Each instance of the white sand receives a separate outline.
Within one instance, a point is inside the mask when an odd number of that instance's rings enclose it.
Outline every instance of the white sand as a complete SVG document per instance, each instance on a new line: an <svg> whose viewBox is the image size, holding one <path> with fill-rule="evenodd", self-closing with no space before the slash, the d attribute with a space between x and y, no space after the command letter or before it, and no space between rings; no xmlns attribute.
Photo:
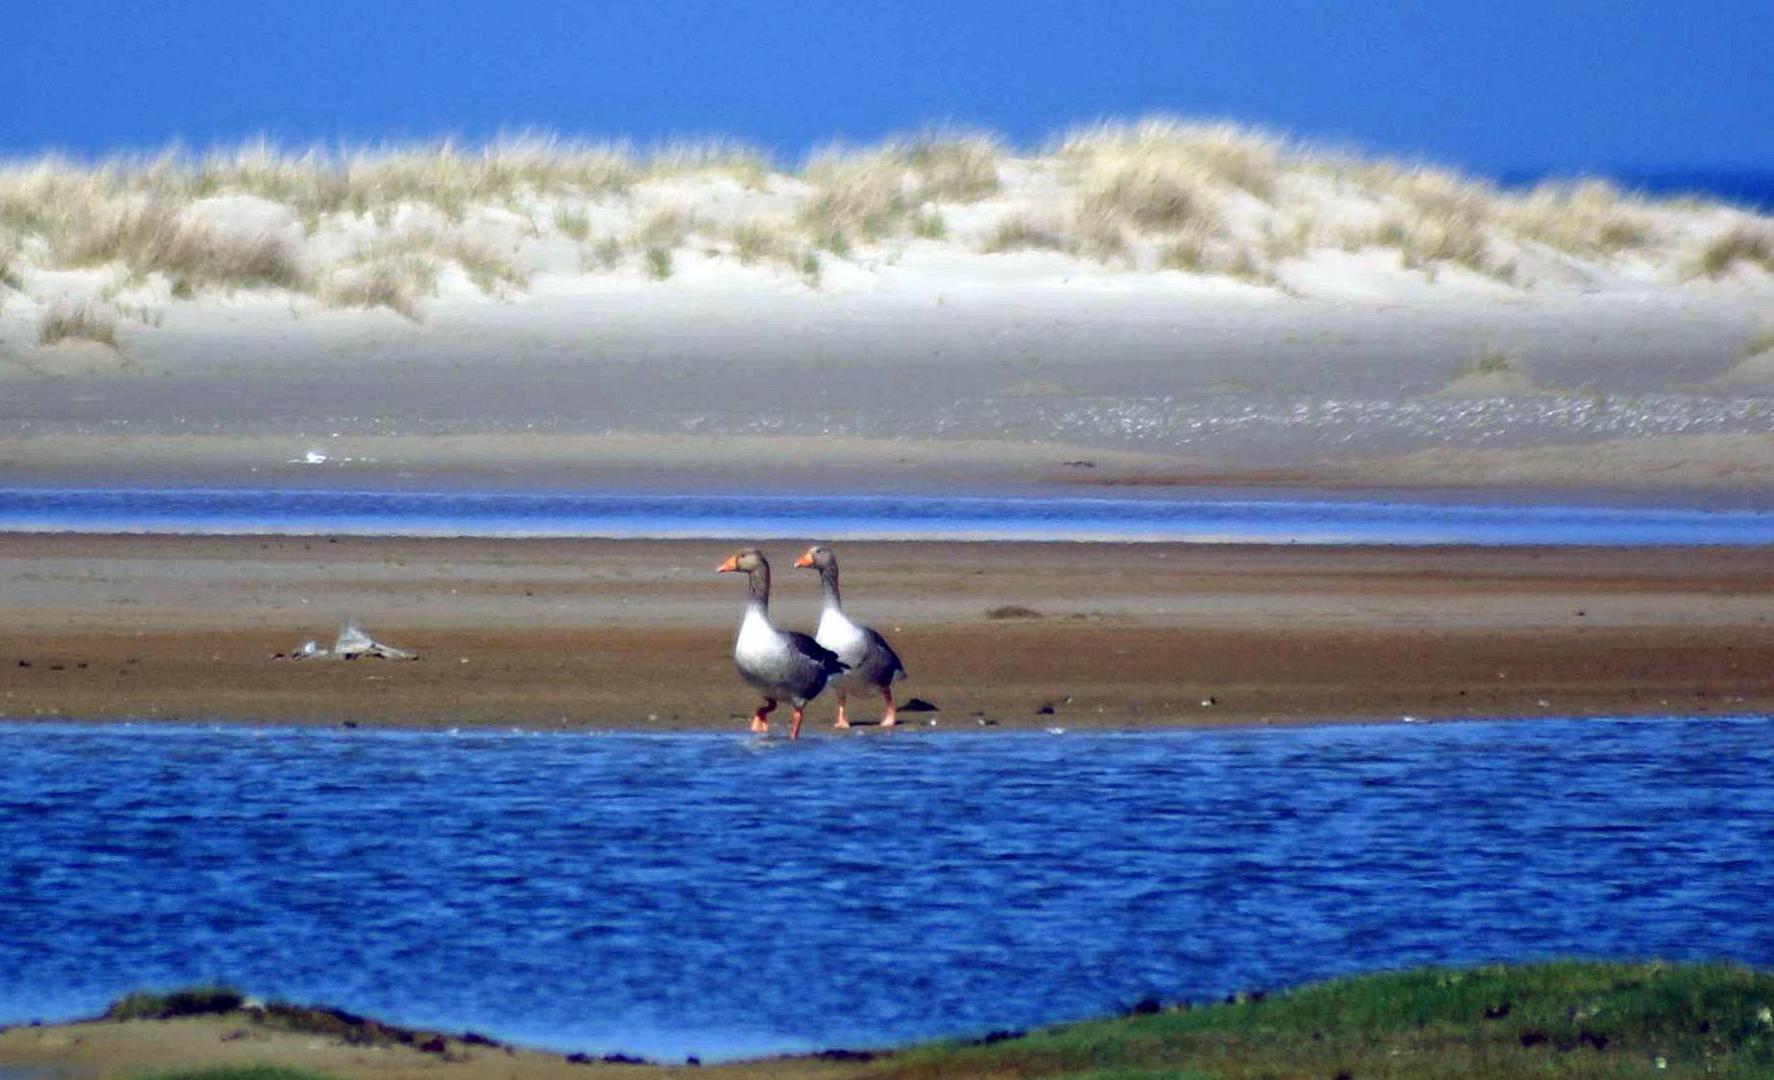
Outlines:
<svg viewBox="0 0 1774 1080"><path fill-rule="evenodd" d="M1730 475L1732 486L1765 486L1753 437L1773 427L1760 402L1774 391L1764 356L1745 358L1774 324L1774 276L1754 252L1774 222L1726 207L1601 195L1513 197L1437 174L1303 156L1257 157L1257 180L1195 146L1130 149L1110 139L1089 154L992 158L996 189L977 197L926 199L879 235L822 248L808 209L842 185L814 168L802 176L707 167L645 175L620 191L510 188L447 213L421 196L318 214L250 192L225 190L177 203L169 228L221 258L268 243L290 259L301 285L180 284L177 272L113 260L70 270L50 233L0 223L0 254L17 289L0 286L0 462L17 478L151 475L246 479L309 467L369 481L398 472L498 476L517 482L847 482L893 486L1064 477L1062 462L1091 458L1126 473L1223 476L1258 470L1340 477L1413 454L1370 474L1387 482L1462 483L1470 475L1555 477L1572 457L1543 448L1632 441L1638 450L1587 454L1581 482L1627 485ZM116 345L38 342L46 318L82 307L115 324ZM1170 170L1186 179L1196 215L1181 226L1141 218ZM1118 249L1098 252L1104 175L1146 183L1114 218ZM341 298L377 273L408 274L400 307L349 308ZM1008 222L1051 233L1066 250L990 251ZM94 196L93 221L148 205L134 189ZM1731 236L1748 237L1748 254L1702 274L1706 254ZM1709 464L1662 474L1642 461L1676 448ZM1478 468L1469 454L1537 453L1536 467ZM655 281L649 248L666 252L670 276ZM0 178L16 206L27 169ZM942 220L941 239L916 235L922 219ZM907 170L893 190L918 191L922 174Z"/></svg>

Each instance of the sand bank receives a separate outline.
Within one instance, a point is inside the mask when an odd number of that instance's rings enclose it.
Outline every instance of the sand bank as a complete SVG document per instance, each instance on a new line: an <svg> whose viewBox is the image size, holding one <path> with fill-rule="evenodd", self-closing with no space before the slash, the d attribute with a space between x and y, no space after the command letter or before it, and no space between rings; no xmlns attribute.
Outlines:
<svg viewBox="0 0 1774 1080"><path fill-rule="evenodd" d="M891 636L913 675L899 690L940 710L906 717L941 731L1296 723L1357 719L1774 712L1774 628L1769 622L1774 554L1762 549L1535 550L1278 548L1148 545L851 543L840 548L851 612ZM580 541L21 536L0 536L0 571L10 615L0 641L0 707L9 718L156 719L568 730L739 731L753 700L730 666L729 652L742 601L732 582L711 572L733 545L722 541ZM314 638L326 643L349 618L421 660L315 663L272 658ZM814 581L786 567L798 545L770 544L779 566L773 612L780 625L809 629L817 617Z"/></svg>

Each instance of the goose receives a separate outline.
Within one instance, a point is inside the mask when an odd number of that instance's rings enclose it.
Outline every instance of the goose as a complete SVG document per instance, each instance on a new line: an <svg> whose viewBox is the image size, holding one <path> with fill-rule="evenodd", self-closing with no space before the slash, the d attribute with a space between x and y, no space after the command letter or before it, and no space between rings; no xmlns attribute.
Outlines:
<svg viewBox="0 0 1774 1080"><path fill-rule="evenodd" d="M775 629L769 617L770 568L763 554L755 548L746 548L729 557L717 567L716 573L744 572L749 578L749 602L735 642L734 661L742 677L761 692L765 700L752 717L751 730L756 733L768 732L767 715L776 708L779 700L785 698L792 704L791 739L798 738L806 703L821 692L830 678L846 670L839 657L805 634Z"/></svg>
<svg viewBox="0 0 1774 1080"><path fill-rule="evenodd" d="M833 682L837 703L836 728L850 727L845 710L848 691L878 690L886 703L880 726L895 726L896 709L891 690L892 681L907 674L900 659L882 635L871 628L853 623L844 612L839 589L839 571L834 552L822 545L814 545L794 562L795 567L816 569L820 577L823 595L823 610L815 635L818 644L835 653L848 669Z"/></svg>

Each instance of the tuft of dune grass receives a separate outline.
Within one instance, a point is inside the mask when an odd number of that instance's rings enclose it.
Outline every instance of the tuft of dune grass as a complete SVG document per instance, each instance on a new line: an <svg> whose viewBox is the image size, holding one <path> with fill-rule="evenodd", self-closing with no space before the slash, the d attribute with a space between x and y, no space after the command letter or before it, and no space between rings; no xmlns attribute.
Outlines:
<svg viewBox="0 0 1774 1080"><path fill-rule="evenodd" d="M1774 230L1766 227L1755 229L1739 226L1716 237L1703 248L1697 260L1697 272L1713 279L1721 278L1732 270L1738 262L1747 262L1769 273L1774 273Z"/></svg>
<svg viewBox="0 0 1774 1080"><path fill-rule="evenodd" d="M85 303L76 305L55 305L44 315L39 325L38 340L40 345L50 346L70 341L90 341L115 349L119 348L115 319L95 306Z"/></svg>
<svg viewBox="0 0 1774 1080"><path fill-rule="evenodd" d="M1463 376L1484 376L1502 374L1516 371L1519 363L1519 354L1504 349L1491 342L1486 342L1477 349L1460 373Z"/></svg>
<svg viewBox="0 0 1774 1080"><path fill-rule="evenodd" d="M1015 213L1002 218L983 244L981 251L990 254L1024 250L1039 250L1065 252L1073 250L1074 243L1063 223L1022 213Z"/></svg>
<svg viewBox="0 0 1774 1080"><path fill-rule="evenodd" d="M434 292L438 269L435 261L413 253L380 253L357 265L344 267L321 289L321 299L327 306L370 309L384 307L416 323L423 322L422 299Z"/></svg>
<svg viewBox="0 0 1774 1080"><path fill-rule="evenodd" d="M649 248L660 248L668 251L681 246L693 235L704 229L706 225L693 211L683 208L673 208L656 212L640 225L635 235L637 245Z"/></svg>
<svg viewBox="0 0 1774 1080"><path fill-rule="evenodd" d="M912 230L933 202L974 203L1001 190L998 166L1004 151L996 139L983 134L936 133L892 140L879 147L861 151L830 147L811 156L802 173L813 192L800 213L802 225L817 237L821 246L836 252L832 239L854 235L870 241Z"/></svg>
<svg viewBox="0 0 1774 1080"><path fill-rule="evenodd" d="M735 223L731 229L729 237L734 255L742 265L755 265L761 263L776 263L790 267L799 267L804 255L798 234L790 226L776 221L758 218L750 218Z"/></svg>
<svg viewBox="0 0 1774 1080"><path fill-rule="evenodd" d="M556 230L577 242L585 242L590 236L590 216L581 208L559 206L554 210L553 221Z"/></svg>
<svg viewBox="0 0 1774 1080"><path fill-rule="evenodd" d="M1160 116L1129 123L1103 123L1069 132L1059 143L1056 156L1081 170L1099 169L1108 173L1144 174L1147 179L1162 178L1170 189L1211 184L1227 185L1266 201L1274 196L1278 178L1286 162L1286 147L1279 139L1264 132L1227 123L1200 123Z"/></svg>
<svg viewBox="0 0 1774 1080"><path fill-rule="evenodd" d="M1604 180L1587 179L1578 181L1540 184L1519 199L1505 200L1500 207L1499 220L1521 236L1561 251L1582 256L1609 256L1644 248L1652 239L1653 227L1641 204L1623 195L1614 185Z"/></svg>
<svg viewBox="0 0 1774 1080"><path fill-rule="evenodd" d="M294 252L280 236L266 234L246 236L221 232L181 220L180 212L168 199L155 197L79 208L58 226L53 235L52 265L62 268L85 268L120 263L135 280L159 273L190 288L213 286L300 289L305 277Z"/></svg>

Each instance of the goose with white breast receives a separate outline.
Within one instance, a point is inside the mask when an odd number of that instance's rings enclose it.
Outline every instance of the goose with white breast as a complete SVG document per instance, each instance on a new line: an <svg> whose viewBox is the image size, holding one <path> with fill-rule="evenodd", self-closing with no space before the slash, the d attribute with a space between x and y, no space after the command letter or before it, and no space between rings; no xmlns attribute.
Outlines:
<svg viewBox="0 0 1774 1080"><path fill-rule="evenodd" d="M832 681L837 703L836 727L850 727L846 712L846 699L849 692L879 691L885 704L880 726L895 726L896 710L891 687L894 680L907 674L896 652L883 636L872 628L855 623L845 614L840 592L838 563L831 549L823 545L812 546L795 561L795 567L815 569L819 573L823 596L822 613L815 635L818 644L834 653L847 669Z"/></svg>
<svg viewBox="0 0 1774 1080"><path fill-rule="evenodd" d="M736 552L717 567L717 573L743 573L748 576L749 592L747 607L735 642L734 661L742 677L763 695L764 700L751 719L751 731L764 734L768 729L767 715L785 698L792 706L791 740L798 737L806 704L823 690L829 679L846 671L838 656L806 634L776 629L769 618L770 568L764 554L752 547Z"/></svg>

